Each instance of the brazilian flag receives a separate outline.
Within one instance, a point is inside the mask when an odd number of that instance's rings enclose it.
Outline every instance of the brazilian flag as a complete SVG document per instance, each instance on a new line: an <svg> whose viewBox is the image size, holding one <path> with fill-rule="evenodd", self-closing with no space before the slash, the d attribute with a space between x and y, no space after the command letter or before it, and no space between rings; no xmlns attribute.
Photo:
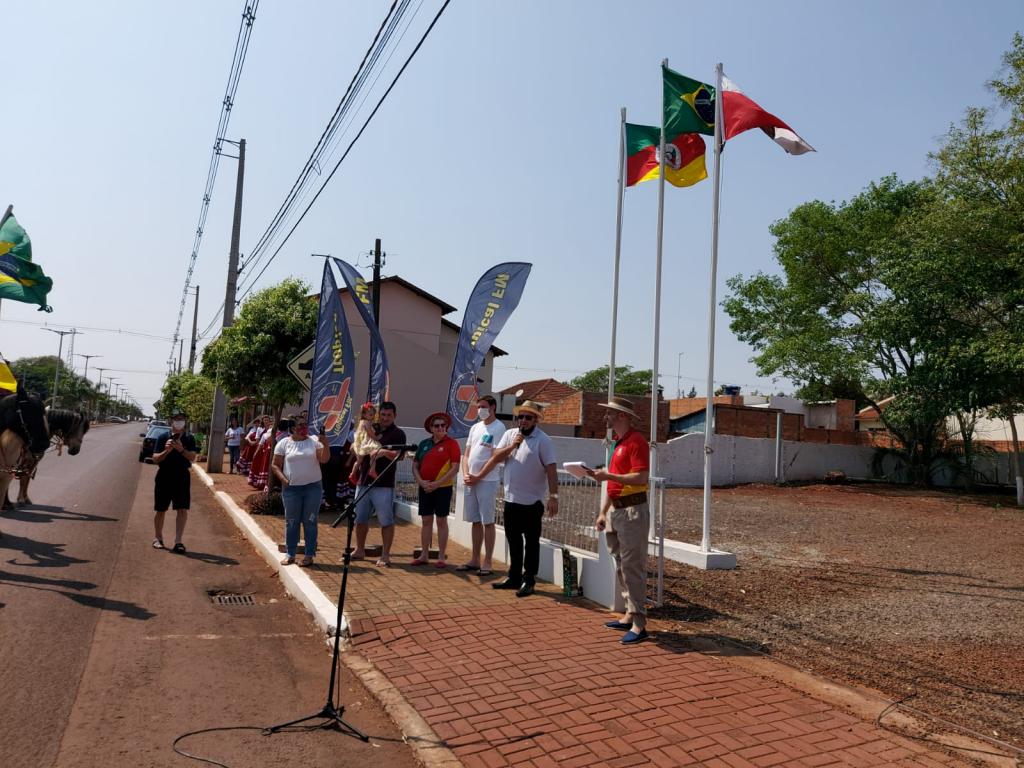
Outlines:
<svg viewBox="0 0 1024 768"><path fill-rule="evenodd" d="M681 133L698 133L708 135L714 135L715 109L715 88L705 83L691 79L663 66L664 114L666 136Z"/></svg>
<svg viewBox="0 0 1024 768"><path fill-rule="evenodd" d="M46 303L47 295L52 287L52 280L44 274L41 268L32 262L31 253L31 240L12 214L8 214L0 224L0 299L9 299L39 305L40 311L53 311Z"/></svg>

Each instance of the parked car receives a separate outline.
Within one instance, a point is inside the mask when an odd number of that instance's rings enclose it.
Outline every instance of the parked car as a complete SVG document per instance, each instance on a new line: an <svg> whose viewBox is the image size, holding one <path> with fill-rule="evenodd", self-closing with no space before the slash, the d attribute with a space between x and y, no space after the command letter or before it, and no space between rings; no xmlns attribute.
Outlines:
<svg viewBox="0 0 1024 768"><path fill-rule="evenodd" d="M156 426L169 426L168 422L163 420L157 419L151 419L148 424L148 428Z"/></svg>
<svg viewBox="0 0 1024 768"><path fill-rule="evenodd" d="M118 423L122 424L127 423L127 419L119 416L109 416L107 420L110 423Z"/></svg>
<svg viewBox="0 0 1024 768"><path fill-rule="evenodd" d="M139 461L144 463L147 459L151 459L154 453L155 445L159 437L169 434L171 430L169 426L165 425L158 425L149 427L146 433L140 433L140 436L144 438L142 444L139 455Z"/></svg>

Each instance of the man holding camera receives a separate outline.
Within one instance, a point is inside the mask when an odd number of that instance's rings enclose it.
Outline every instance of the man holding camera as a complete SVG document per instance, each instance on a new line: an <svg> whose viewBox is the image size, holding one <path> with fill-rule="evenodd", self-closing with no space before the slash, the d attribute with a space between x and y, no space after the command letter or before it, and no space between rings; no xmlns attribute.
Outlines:
<svg viewBox="0 0 1024 768"><path fill-rule="evenodd" d="M174 553L186 553L182 540L190 506L190 467L196 456L197 448L194 436L186 431L186 415L179 411L171 417L171 432L157 439L154 449L153 461L158 465L155 481L154 505L155 513L154 522L155 538L152 545L154 549L164 549L163 527L166 510L173 505L176 513Z"/></svg>

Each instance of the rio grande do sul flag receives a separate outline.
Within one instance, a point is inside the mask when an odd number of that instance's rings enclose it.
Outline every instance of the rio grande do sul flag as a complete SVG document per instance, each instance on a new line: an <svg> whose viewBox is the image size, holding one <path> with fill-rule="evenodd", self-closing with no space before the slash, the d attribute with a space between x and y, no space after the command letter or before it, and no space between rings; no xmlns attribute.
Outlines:
<svg viewBox="0 0 1024 768"><path fill-rule="evenodd" d="M675 186L682 187L693 185L707 177L704 140L694 133L683 133L666 140L665 180ZM626 186L630 186L659 177L660 128L649 126L626 123L626 153L627 157Z"/></svg>
<svg viewBox="0 0 1024 768"><path fill-rule="evenodd" d="M760 128L787 152L794 155L816 151L786 123L763 108L743 93L735 83L723 77L722 109L723 115L723 139L727 141L749 129ZM714 132L714 109L716 94L713 86L689 78L663 66L663 84L666 131L691 131L710 134Z"/></svg>

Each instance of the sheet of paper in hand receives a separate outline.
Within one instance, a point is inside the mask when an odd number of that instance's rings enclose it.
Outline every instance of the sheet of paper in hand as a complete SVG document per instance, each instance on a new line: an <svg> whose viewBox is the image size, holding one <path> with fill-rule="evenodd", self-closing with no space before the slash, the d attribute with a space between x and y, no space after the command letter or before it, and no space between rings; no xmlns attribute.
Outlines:
<svg viewBox="0 0 1024 768"><path fill-rule="evenodd" d="M581 479L588 476L588 471L591 469L583 462L564 462L562 466L564 470L577 479Z"/></svg>

